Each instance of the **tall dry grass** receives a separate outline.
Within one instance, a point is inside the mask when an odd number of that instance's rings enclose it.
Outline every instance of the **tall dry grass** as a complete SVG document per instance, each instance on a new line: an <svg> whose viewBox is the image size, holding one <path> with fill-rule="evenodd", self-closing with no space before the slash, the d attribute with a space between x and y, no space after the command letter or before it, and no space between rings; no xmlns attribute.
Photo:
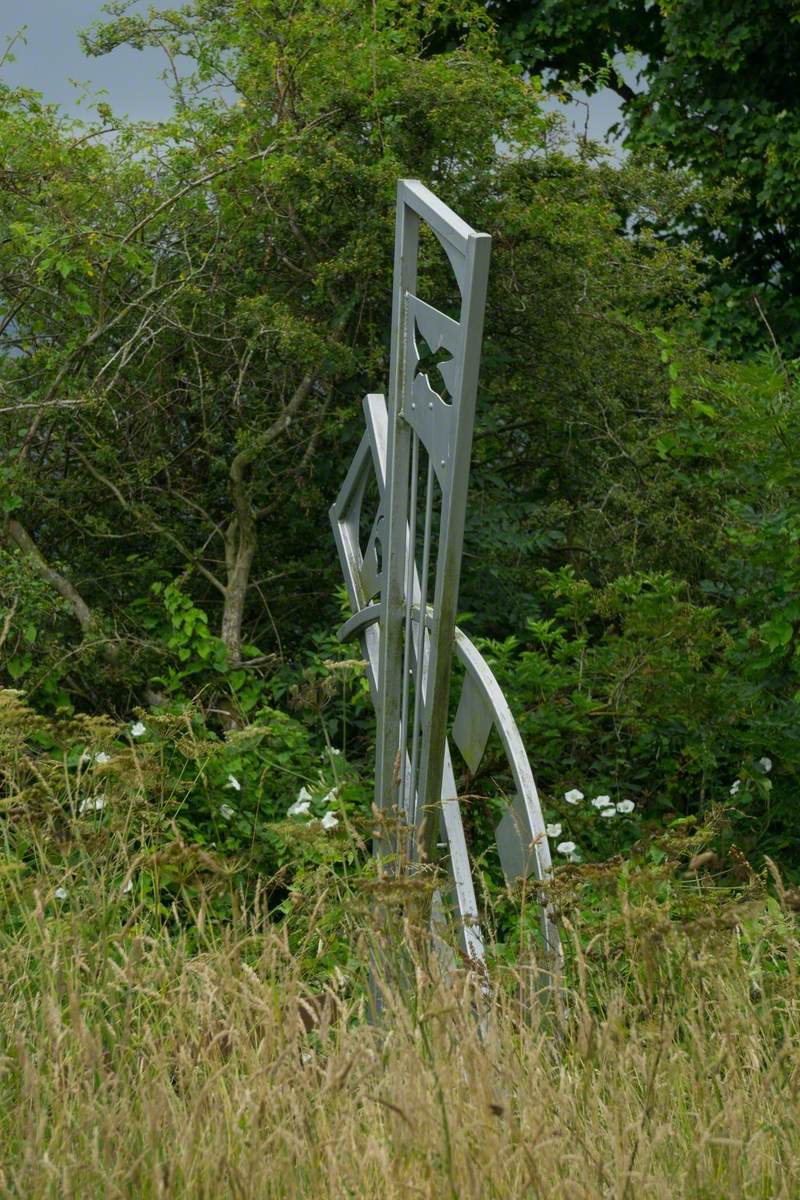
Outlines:
<svg viewBox="0 0 800 1200"><path fill-rule="evenodd" d="M494 966L491 1002L484 1004L469 976L440 978L435 954L383 894L387 944L369 944L379 898L333 865L305 878L283 925L274 924L256 892L221 921L216 888L234 886L224 860L181 842L134 750L129 774L105 781L106 806L84 810L65 767L28 749L32 724L11 705L0 745L3 823L0 848L0 1195L27 1198L296 1198L631 1200L796 1200L800 1194L798 934L799 893L785 892L776 874L776 901L746 869L731 901L704 897L700 872L715 854L697 852L705 836L668 835L658 869L627 863L570 868L555 893L565 914L568 967L559 1015L530 992L538 975L534 961ZM365 963L390 964L383 1016L378 1027L366 1021ZM170 873L181 908L166 907L158 872Z"/></svg>
<svg viewBox="0 0 800 1200"><path fill-rule="evenodd" d="M380 1028L365 1023L363 993L350 979L335 973L326 993L309 993L306 963L317 951L313 921L300 951L255 912L239 917L236 933L200 934L200 949L181 936L151 935L117 914L117 899L97 875L65 905L39 890L33 903L21 896L0 940L0 1189L3 1195L25 1197L367 1198L618 1198L735 1200L740 1197L795 1200L800 1192L798 946L790 917L777 910L761 919L758 943L743 953L740 929L711 922L706 932L664 934L639 943L632 923L625 952L603 943L572 952L565 1017L559 1030L535 1001L521 1011L513 978L499 976L487 1020L479 1021L469 979L443 984L433 963L417 960L411 985L400 998L389 992ZM14 882L4 880L7 917L14 904Z"/></svg>

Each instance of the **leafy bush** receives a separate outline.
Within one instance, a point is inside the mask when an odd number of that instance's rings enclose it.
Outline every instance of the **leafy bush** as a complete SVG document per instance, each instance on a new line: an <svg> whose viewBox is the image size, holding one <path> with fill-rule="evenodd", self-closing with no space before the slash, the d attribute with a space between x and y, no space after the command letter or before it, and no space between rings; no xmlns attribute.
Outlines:
<svg viewBox="0 0 800 1200"><path fill-rule="evenodd" d="M35 889L43 862L61 877L58 886L70 896L73 874L82 872L87 854L97 863L97 872L122 874L115 885L134 888L136 898L153 921L185 920L201 902L215 920L231 919L237 905L258 891L274 910L285 900L295 881L322 864L354 862L354 843L341 833L358 829L371 798L359 773L335 747L314 740L307 727L280 710L261 706L251 724L222 735L207 726L198 710L176 705L174 712L151 713L123 726L107 718L81 717L47 719L28 708L17 692L0 692L0 760L5 812L12 818L6 830L6 851L20 886Z"/></svg>

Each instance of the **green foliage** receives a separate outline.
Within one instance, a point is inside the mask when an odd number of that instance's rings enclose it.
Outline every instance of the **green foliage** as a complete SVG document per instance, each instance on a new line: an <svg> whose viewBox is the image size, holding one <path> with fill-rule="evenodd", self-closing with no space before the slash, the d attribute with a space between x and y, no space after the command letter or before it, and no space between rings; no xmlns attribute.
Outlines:
<svg viewBox="0 0 800 1200"><path fill-rule="evenodd" d="M799 132L797 102L800 18L795 1L714 0L648 3L643 0L538 0L495 0L488 9L498 19L505 56L547 76L560 92L576 83L590 92L606 85L618 91L628 128L626 144L638 154L687 170L697 183L682 218L674 223L656 223L656 229L681 241L692 235L699 238L710 261L709 282L712 302L700 315L707 343L748 350L769 342L759 304L782 345L796 354L800 288L795 251L800 220L800 192L796 186ZM620 71L622 55L637 55L638 83L633 88Z"/></svg>
<svg viewBox="0 0 800 1200"><path fill-rule="evenodd" d="M68 681L70 665L66 633L70 626L68 604L54 600L51 589L31 568L25 558L0 549L0 678L10 687L23 687L35 696L36 703L45 709L54 707L69 708Z"/></svg>
<svg viewBox="0 0 800 1200"><path fill-rule="evenodd" d="M544 553L555 567L579 544L593 547L581 568L610 575L628 563L631 538L647 538L637 463L651 427L659 422L667 388L650 326L672 324L695 303L694 255L626 231L631 207L674 211L675 190L662 173L573 163L559 151L539 110L539 87L500 65L481 5L464 4L458 40L437 52L435 42L452 7L364 6L330 0L324 19L317 4L295 5L290 18L269 21L270 4L197 5L146 20L128 14L93 32L89 43L99 53L123 42L165 44L196 62L172 119L157 130L121 123L111 143L74 129L28 93L8 93L0 135L22 186L0 198L10 237L0 248L0 292L16 315L5 331L0 374L14 414L0 423L16 523L6 522L3 541L16 554L37 547L56 593L89 612L80 629L63 618L57 634L68 646L71 702L121 715L156 693L195 695L226 671L243 711L251 712L276 663L296 657L314 629L333 624L336 569L326 522L321 520L358 438L361 395L386 380L395 185L399 175L417 175L495 239L474 481L472 545L488 567L478 597L465 582L465 605L502 634L532 611L529 562ZM451 269L433 240L423 243L420 287L431 300L446 303L453 288ZM606 514L606 472L613 471L614 538L598 539L592 514ZM153 587L169 588L177 581L186 603L165 625ZM232 103L208 102L210 84L224 79ZM106 641L90 652L90 627Z"/></svg>
<svg viewBox="0 0 800 1200"><path fill-rule="evenodd" d="M104 857L123 848L127 859L125 886L130 880L143 913L154 924L181 922L202 903L212 920L230 920L236 905L259 892L277 912L303 880L324 864L333 869L354 861L360 823L372 795L355 766L301 722L276 709L260 706L251 723L222 737L207 726L198 710L176 705L174 713L149 714L123 727L104 718L72 717L49 720L34 713L14 691L0 692L0 768L6 813L24 813L27 820L8 832L6 854L14 862L18 886L35 886L42 852L67 893L87 854L98 856L98 870ZM299 796L309 799L304 811L289 813ZM30 820L37 836L31 840Z"/></svg>
<svg viewBox="0 0 800 1200"><path fill-rule="evenodd" d="M163 639L166 649L173 652L172 661L164 675L155 678L154 682L163 687L168 695L186 697L192 687L194 677L201 675L222 682L228 670L228 655L224 643L208 629L208 615L195 605L176 583L162 587L158 582L151 586L151 592L156 596L162 595L167 618L167 632ZM228 683L233 688L240 687L246 677L246 671L237 669L228 676Z"/></svg>
<svg viewBox="0 0 800 1200"><path fill-rule="evenodd" d="M729 811L731 834L748 856L771 855L797 873L796 782L799 773L797 610L798 453L800 444L796 367L769 356L741 366L701 360L678 334L652 329L666 393L662 407L629 443L624 440L629 427L618 425L617 450L625 455L631 475L607 464L603 441L563 459L578 501L569 514L573 538L589 547L567 566L537 570L520 524L509 522L508 545L494 548L500 578L520 581L520 595L529 597L528 612L501 624L486 648L521 724L550 822L563 825L561 836L594 860L631 846L643 830L682 815L703 813L723 803ZM635 816L602 820L588 802L598 796L635 803ZM575 787L587 797L577 810L561 799ZM470 781L469 790L492 791L486 782ZM595 468L586 470L593 450L599 452ZM477 822L479 844L489 833Z"/></svg>
<svg viewBox="0 0 800 1200"><path fill-rule="evenodd" d="M27 536L60 577L53 581L114 642L103 662L75 647L70 670L82 704L123 710L157 686L176 689L149 628L151 586L177 580L212 635L222 640L231 670L243 669L246 644L281 655L309 635L309 614L330 603L334 572L326 524L317 518L340 481L341 467L353 445L361 395L386 377L394 194L398 175L419 175L465 212L498 163L497 139L529 146L543 129L532 88L496 62L479 4L463 3L464 32L451 52L427 57L420 52L441 20L439 9L328 0L292 6L291 14L270 3L198 4L146 18L125 13L94 31L87 43L97 53L128 42L164 46L194 62L173 117L155 130L114 119L116 137L100 140L98 127L75 127L29 92L5 90L0 125L0 155L17 184L0 192L0 306L14 317L3 327L0 378L7 401L0 427L8 497L18 523L4 523L3 541L28 554ZM175 628L168 636L181 663L200 659L201 621L195 618L191 646ZM208 102L215 83L226 99Z"/></svg>

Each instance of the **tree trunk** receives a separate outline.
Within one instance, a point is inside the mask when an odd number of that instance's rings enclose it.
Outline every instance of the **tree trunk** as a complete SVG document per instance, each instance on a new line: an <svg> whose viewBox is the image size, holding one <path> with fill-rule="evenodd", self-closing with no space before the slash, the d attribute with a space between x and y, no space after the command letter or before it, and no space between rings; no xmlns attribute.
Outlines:
<svg viewBox="0 0 800 1200"><path fill-rule="evenodd" d="M241 656L242 626L250 573L258 542L255 513L245 480L250 464L269 445L285 432L311 392L317 377L314 372L308 372L302 379L285 408L272 424L235 455L229 470L230 487L235 513L226 531L225 546L227 577L221 631L221 638L226 646L230 665L238 664Z"/></svg>
<svg viewBox="0 0 800 1200"><path fill-rule="evenodd" d="M251 568L257 547L256 525L251 506L245 501L247 512L243 512L231 521L226 534L226 554L227 576L220 636L227 650L229 666L239 665L241 657L242 628Z"/></svg>
<svg viewBox="0 0 800 1200"><path fill-rule="evenodd" d="M94 615L84 599L67 577L62 574L49 564L26 529L16 519L8 519L5 530L7 540L29 558L37 574L59 594L70 606L75 617L80 625L84 637L91 633L95 624ZM113 639L106 639L101 648L103 655L112 666L116 664L118 659L118 648Z"/></svg>

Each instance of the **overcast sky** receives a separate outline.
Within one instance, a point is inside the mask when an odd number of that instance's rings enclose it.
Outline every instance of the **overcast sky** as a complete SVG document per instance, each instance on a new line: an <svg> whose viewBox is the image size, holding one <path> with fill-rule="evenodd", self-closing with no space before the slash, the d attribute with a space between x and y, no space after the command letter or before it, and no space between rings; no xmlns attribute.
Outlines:
<svg viewBox="0 0 800 1200"><path fill-rule="evenodd" d="M16 62L2 67L2 77L10 84L27 86L43 93L46 99L78 114L75 104L85 88L73 86L70 80L89 85L93 93L105 89L105 98L116 111L136 119L155 120L169 115L171 104L168 88L160 78L166 60L158 50L137 51L121 48L102 58L88 58L82 54L77 32L103 17L101 0L0 0L0 34L8 38L24 25L26 42L15 45ZM615 93L605 91L590 99L588 135L600 141L608 128L618 118L619 106ZM587 109L574 104L563 108L568 120L582 133ZM147 8L146 0L139 0L139 6Z"/></svg>
<svg viewBox="0 0 800 1200"><path fill-rule="evenodd" d="M107 90L106 99L114 109L133 118L151 120L166 117L171 107L168 89L159 77L166 64L166 58L157 50L135 51L124 47L102 58L88 58L83 54L77 33L105 15L101 12L103 0L0 0L0 25L4 39L26 25L26 44L18 43L13 50L17 61L2 68L2 77L10 84L27 86L43 93L46 99L78 113L74 106L83 89L75 87L70 81L89 82L93 91Z"/></svg>

